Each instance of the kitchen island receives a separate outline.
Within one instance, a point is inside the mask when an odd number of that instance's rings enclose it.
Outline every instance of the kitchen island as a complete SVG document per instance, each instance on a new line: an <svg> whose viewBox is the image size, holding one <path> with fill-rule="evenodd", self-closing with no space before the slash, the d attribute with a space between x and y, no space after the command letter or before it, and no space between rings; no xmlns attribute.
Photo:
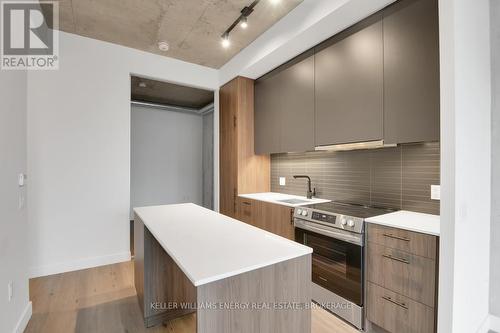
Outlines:
<svg viewBox="0 0 500 333"><path fill-rule="evenodd" d="M149 327L196 311L197 333L273 332L308 333L311 329L310 301L311 297L311 257L312 249L231 218L193 204L180 204L134 208L135 284L146 327Z"/></svg>

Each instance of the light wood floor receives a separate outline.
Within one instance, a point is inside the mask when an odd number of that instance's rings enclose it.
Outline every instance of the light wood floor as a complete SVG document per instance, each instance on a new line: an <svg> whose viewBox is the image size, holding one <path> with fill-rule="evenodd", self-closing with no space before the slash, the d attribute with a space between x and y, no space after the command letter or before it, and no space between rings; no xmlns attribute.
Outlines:
<svg viewBox="0 0 500 333"><path fill-rule="evenodd" d="M25 332L41 333L92 332L112 333L161 332L196 333L196 326L195 315L190 315L167 323L161 326L145 330L133 283L133 262L126 262L101 267L38 278L30 280L30 297L33 303L33 314ZM359 332L324 310L314 309L312 315L312 333L354 333Z"/></svg>

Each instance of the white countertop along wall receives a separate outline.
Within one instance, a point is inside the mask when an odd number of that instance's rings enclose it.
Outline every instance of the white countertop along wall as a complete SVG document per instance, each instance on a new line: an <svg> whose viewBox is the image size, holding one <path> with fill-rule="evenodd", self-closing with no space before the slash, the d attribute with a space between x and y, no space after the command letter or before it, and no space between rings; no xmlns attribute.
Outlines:
<svg viewBox="0 0 500 333"><path fill-rule="evenodd" d="M306 205L316 204L330 202L331 200L317 198L307 199L306 197L294 195L272 192L265 192L261 193L241 194L240 193L239 197L261 201L282 205L290 207L298 207ZM292 204L292 203L283 202L283 200L300 200L304 202Z"/></svg>
<svg viewBox="0 0 500 333"><path fill-rule="evenodd" d="M366 222L391 227L412 231L436 236L440 236L440 216L435 215L402 210L373 217L366 219Z"/></svg>
<svg viewBox="0 0 500 333"><path fill-rule="evenodd" d="M198 286L281 262L312 253L312 249L292 241L194 204L184 204L142 207L133 209L151 233L194 285Z"/></svg>

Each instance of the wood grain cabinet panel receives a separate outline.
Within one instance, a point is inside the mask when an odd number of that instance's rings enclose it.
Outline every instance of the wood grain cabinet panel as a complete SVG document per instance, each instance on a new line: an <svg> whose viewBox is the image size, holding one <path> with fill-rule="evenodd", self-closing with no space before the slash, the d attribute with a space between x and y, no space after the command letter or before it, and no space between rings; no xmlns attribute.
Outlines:
<svg viewBox="0 0 500 333"><path fill-rule="evenodd" d="M376 243L368 242L368 253L367 280L378 285L431 307L435 307L436 263L434 260L410 254L406 252L385 247Z"/></svg>
<svg viewBox="0 0 500 333"><path fill-rule="evenodd" d="M196 311L191 309L172 308L170 309L163 306L153 306L156 304L163 304L170 302L179 304L183 303L196 304L196 288L158 242L143 223L139 216L135 214L134 219L134 234L135 248L136 252L134 262L134 284L138 295L139 305L142 311L146 327L150 327ZM165 283L166 279L169 283Z"/></svg>
<svg viewBox="0 0 500 333"><path fill-rule="evenodd" d="M439 43L438 0L401 0L384 10L384 105L384 139L387 144L398 143L436 141L440 140Z"/></svg>
<svg viewBox="0 0 500 333"><path fill-rule="evenodd" d="M434 314L434 309L376 285L372 283L368 283L367 290L367 320L390 332L399 333L430 333L434 332L435 325Z"/></svg>
<svg viewBox="0 0 500 333"><path fill-rule="evenodd" d="M278 235L289 239L294 240L293 208L261 201L243 198L239 197L237 200L238 219L241 221Z"/></svg>
<svg viewBox="0 0 500 333"><path fill-rule="evenodd" d="M268 231L281 236L289 239L294 240L293 210L293 208L275 204L264 202L262 202L262 213L261 217L264 224L264 229Z"/></svg>
<svg viewBox="0 0 500 333"><path fill-rule="evenodd" d="M377 13L364 21L342 32L315 48L315 145L321 145L340 144L383 139L383 38L382 13Z"/></svg>
<svg viewBox="0 0 500 333"><path fill-rule="evenodd" d="M270 155L255 155L254 150L254 81L248 78L238 77L223 86L219 91L220 101L220 113L219 117L220 135L220 212L233 218L237 218L237 206L236 199L239 194L262 192L268 192L270 188Z"/></svg>
<svg viewBox="0 0 500 333"><path fill-rule="evenodd" d="M400 229L393 228L372 224L368 224L368 241L388 247L431 259L436 259L437 247L437 237L430 235L423 234Z"/></svg>

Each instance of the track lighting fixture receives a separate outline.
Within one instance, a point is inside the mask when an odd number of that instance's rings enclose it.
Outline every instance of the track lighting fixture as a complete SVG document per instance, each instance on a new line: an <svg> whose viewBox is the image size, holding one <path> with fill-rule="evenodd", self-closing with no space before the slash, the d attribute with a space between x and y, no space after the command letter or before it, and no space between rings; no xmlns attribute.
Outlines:
<svg viewBox="0 0 500 333"><path fill-rule="evenodd" d="M241 10L241 14L231 25L223 34L221 37L222 39L221 43L224 48L228 48L230 45L229 35L232 30L239 24L242 29L246 29L248 26L248 18L253 11L254 11L254 7L258 4L260 0L254 0L250 5L245 7Z"/></svg>

